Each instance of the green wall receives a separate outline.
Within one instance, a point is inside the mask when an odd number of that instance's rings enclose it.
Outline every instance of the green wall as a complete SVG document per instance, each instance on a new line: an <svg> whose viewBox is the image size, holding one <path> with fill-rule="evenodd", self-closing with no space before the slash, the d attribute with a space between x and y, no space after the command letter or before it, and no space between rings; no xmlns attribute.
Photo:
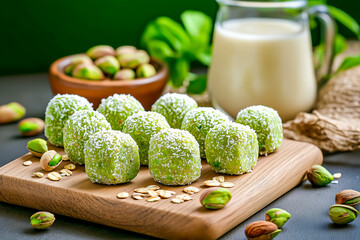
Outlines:
<svg viewBox="0 0 360 240"><path fill-rule="evenodd" d="M169 16L178 20L180 13L187 9L200 10L214 18L217 10L217 4L215 0L184 0L180 1L164 0L139 0L135 1L127 0L14 0L8 1L2 0L0 4L1 35L0 42L1 49L0 68L0 75L47 71L50 64L59 57L85 51L91 46L99 44L108 44L114 47L125 44L138 45L140 34L148 22L160 15ZM331 1L332 4L338 5L360 21L360 15L358 11L360 2L352 0ZM345 31L346 36L352 36L350 32Z"/></svg>

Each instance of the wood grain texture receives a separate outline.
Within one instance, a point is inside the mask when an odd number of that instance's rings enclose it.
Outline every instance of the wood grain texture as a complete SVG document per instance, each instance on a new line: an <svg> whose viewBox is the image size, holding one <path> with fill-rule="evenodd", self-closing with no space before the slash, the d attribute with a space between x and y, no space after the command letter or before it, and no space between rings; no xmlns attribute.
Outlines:
<svg viewBox="0 0 360 240"><path fill-rule="evenodd" d="M235 182L235 187L230 189L234 197L225 208L217 211L206 210L200 205L199 200L202 191L193 196L194 200L178 205L171 203L169 199L151 203L143 200L134 200L130 198L123 200L117 199L116 195L120 192L125 191L132 193L135 188L155 184L151 177L147 168L142 167L138 176L131 182L123 185L107 186L91 183L87 177L83 167L77 167L72 177L64 177L60 182L53 182L45 178L32 178L32 172L41 171L38 159L29 154L23 156L0 168L0 201L47 211L145 234L168 239L216 239L297 185L304 179L306 170L313 165L322 163L322 152L312 144L285 140L282 147L276 152L266 157L260 157L258 163L252 173L248 173L240 176L226 176L226 181ZM202 182L217 175L204 160L201 179L191 185L203 189ZM181 194L184 187L176 187L160 186L164 189L169 189ZM34 163L26 168L21 164L26 160L30 160ZM62 149L51 147L61 153L63 153ZM69 162L63 162L58 169Z"/></svg>

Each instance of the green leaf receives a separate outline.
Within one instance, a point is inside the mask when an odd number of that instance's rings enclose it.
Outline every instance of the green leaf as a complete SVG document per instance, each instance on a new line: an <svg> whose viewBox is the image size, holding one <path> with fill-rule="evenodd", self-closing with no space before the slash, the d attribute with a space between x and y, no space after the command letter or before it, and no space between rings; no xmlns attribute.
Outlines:
<svg viewBox="0 0 360 240"><path fill-rule="evenodd" d="M166 42L159 40L150 40L147 44L147 48L151 56L158 59L166 61L165 60L170 57L174 57L175 53L174 52Z"/></svg>
<svg viewBox="0 0 360 240"><path fill-rule="evenodd" d="M211 62L212 58L212 53L210 45L207 49L197 55L197 60L206 66L209 66Z"/></svg>
<svg viewBox="0 0 360 240"><path fill-rule="evenodd" d="M335 38L334 47L334 54L335 56L341 53L345 50L347 49L347 40L342 36L343 35L337 34Z"/></svg>
<svg viewBox="0 0 360 240"><path fill-rule="evenodd" d="M161 34L162 34L164 38L166 38L168 42L175 50L183 52L184 51L188 50L190 45L190 39L189 37L181 25L175 21L167 17L160 17L155 20L155 22L156 26Z"/></svg>
<svg viewBox="0 0 360 240"><path fill-rule="evenodd" d="M164 37L160 32L156 26L155 21L153 21L146 25L144 32L141 37L140 42L142 48L147 48L147 45L150 41L155 40L164 40L166 41L166 39L164 39Z"/></svg>
<svg viewBox="0 0 360 240"><path fill-rule="evenodd" d="M182 86L184 81L187 77L189 72L190 66L190 64L188 60L184 58L178 58L180 59L171 58L173 59L169 59L168 62L170 70L170 79L173 85L173 86L177 88Z"/></svg>
<svg viewBox="0 0 360 240"><path fill-rule="evenodd" d="M345 58L340 66L337 70L337 72L343 71L360 65L360 55L355 55L357 56L352 56Z"/></svg>
<svg viewBox="0 0 360 240"><path fill-rule="evenodd" d="M189 79L189 84L187 88L187 93L194 94L199 94L203 93L206 89L207 85L207 75L203 74L205 75L196 75L191 77L191 79ZM193 73L192 75L194 75Z"/></svg>
<svg viewBox="0 0 360 240"><path fill-rule="evenodd" d="M211 34L213 25L210 17L203 13L198 11L189 10L181 13L181 19L186 30L191 40L191 45L189 49L191 56L202 63L207 66L210 64L211 59L211 55L209 43L211 38Z"/></svg>
<svg viewBox="0 0 360 240"><path fill-rule="evenodd" d="M345 12L335 7L331 6L327 6L329 10L331 15L337 20L345 26L350 30L359 38L360 38L360 27L359 25L354 18L353 18Z"/></svg>

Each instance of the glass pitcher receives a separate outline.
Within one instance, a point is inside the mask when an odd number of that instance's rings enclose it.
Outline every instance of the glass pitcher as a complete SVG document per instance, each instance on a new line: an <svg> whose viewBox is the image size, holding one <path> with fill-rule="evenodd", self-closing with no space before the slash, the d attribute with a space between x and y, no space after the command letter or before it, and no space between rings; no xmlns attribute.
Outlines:
<svg viewBox="0 0 360 240"><path fill-rule="evenodd" d="M325 6L319 5L309 8L306 1L270 1L266 2L252 1L218 0L220 6L217 17L214 33L212 61L209 71L209 77L208 88L211 100L214 106L222 110L234 118L241 109L253 105L262 105L274 108L280 115L283 121L294 119L297 113L311 110L315 103L317 92L317 85L312 54L312 47L308 19L309 15L317 15L325 27L323 39L325 43L325 55L322 66L318 70L317 75L326 75L331 69L334 34L334 23Z"/></svg>

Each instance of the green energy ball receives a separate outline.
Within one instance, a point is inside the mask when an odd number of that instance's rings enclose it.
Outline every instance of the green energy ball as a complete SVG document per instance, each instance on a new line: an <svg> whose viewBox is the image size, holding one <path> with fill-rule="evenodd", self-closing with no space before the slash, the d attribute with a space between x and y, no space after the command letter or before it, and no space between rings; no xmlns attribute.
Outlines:
<svg viewBox="0 0 360 240"><path fill-rule="evenodd" d="M206 155L207 161L215 172L223 174L239 175L251 171L257 163L259 152L257 137L255 131L249 127L236 123L230 122L222 123L216 126L209 131L206 137L205 143Z"/></svg>
<svg viewBox="0 0 360 240"><path fill-rule="evenodd" d="M94 182L104 184L118 184L128 182L135 178L139 171L140 165L138 147L136 143L130 135L114 130L98 132L91 136L85 144L84 152L85 158L85 167L86 173L91 181Z"/></svg>
<svg viewBox="0 0 360 240"><path fill-rule="evenodd" d="M70 160L75 163L80 164L84 164L84 146L86 142L94 133L111 129L111 127L104 116L100 113L92 110L83 110L77 112L70 117L67 121L64 126L63 132L64 142L64 149Z"/></svg>
<svg viewBox="0 0 360 240"><path fill-rule="evenodd" d="M164 129L151 138L149 150L149 169L151 175L155 181L165 185L184 185L192 183L200 177L201 173L201 160L200 156L199 145L194 137L187 131L176 129Z"/></svg>
<svg viewBox="0 0 360 240"><path fill-rule="evenodd" d="M280 117L277 112L273 109L265 106L258 105L246 108L240 111L237 116L236 121L238 123L249 126L251 128L256 132L259 145L259 149L260 155L266 155L270 153L274 152L281 146L283 138L282 121Z"/></svg>
<svg viewBox="0 0 360 240"><path fill-rule="evenodd" d="M172 128L180 128L183 120L187 112L198 107L197 102L193 99L185 94L167 93L158 99L152 106L152 111L162 114L166 119L169 124Z"/></svg>
<svg viewBox="0 0 360 240"><path fill-rule="evenodd" d="M120 94L115 94L105 99L102 99L97 111L104 115L108 122L110 123L113 130L122 130L125 120L132 115L139 112L144 111L144 109L140 102L130 95Z"/></svg>
<svg viewBox="0 0 360 240"><path fill-rule="evenodd" d="M218 110L208 107L200 107L202 108L197 108L190 111L186 114L183 120L182 124L181 129L189 131L195 138L198 142L200 147L200 153L202 158L205 158L205 140L206 136L210 129L219 124L224 122L229 121L228 117L224 114Z"/></svg>
<svg viewBox="0 0 360 240"><path fill-rule="evenodd" d="M171 128L170 127L165 118L160 114L153 112L139 112L127 118L124 124L123 128L123 132L130 134L133 139L135 140L138 145L139 149L140 161L141 165L148 165L148 157L149 143L152 136L157 133L163 129Z"/></svg>
<svg viewBox="0 0 360 240"><path fill-rule="evenodd" d="M62 95L58 94L51 99L47 106L45 114L45 135L48 139L50 143L57 146L62 147L64 146L63 139L63 128L65 123L71 115L73 115L76 111L83 110L92 110L92 104L90 104L86 98L75 95L70 95L66 94Z"/></svg>

